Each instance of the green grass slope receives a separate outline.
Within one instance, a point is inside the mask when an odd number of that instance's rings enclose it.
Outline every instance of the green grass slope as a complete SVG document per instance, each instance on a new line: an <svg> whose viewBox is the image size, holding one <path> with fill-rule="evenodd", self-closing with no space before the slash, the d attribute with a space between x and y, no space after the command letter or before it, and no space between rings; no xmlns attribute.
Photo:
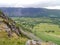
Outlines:
<svg viewBox="0 0 60 45"><path fill-rule="evenodd" d="M8 38L10 37L8 37L6 32L4 31L0 31L0 45L25 45L25 43L27 40L27 38L23 36L23 37L20 36L19 38L14 32L13 37Z"/></svg>

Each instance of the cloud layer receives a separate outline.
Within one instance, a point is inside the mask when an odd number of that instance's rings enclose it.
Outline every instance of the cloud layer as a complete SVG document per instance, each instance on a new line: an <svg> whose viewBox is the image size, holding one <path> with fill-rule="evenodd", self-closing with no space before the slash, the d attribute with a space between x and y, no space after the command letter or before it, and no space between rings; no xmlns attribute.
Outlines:
<svg viewBox="0 0 60 45"><path fill-rule="evenodd" d="M43 7L47 8L51 8L55 7L59 8L60 6L60 0L0 0L0 7L33 7L38 8L42 7L45 8Z"/></svg>

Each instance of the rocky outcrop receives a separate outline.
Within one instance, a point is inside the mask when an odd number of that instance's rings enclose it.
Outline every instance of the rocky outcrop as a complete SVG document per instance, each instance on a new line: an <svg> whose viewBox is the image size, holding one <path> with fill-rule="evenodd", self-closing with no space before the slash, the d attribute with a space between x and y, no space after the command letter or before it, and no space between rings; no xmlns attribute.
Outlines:
<svg viewBox="0 0 60 45"><path fill-rule="evenodd" d="M10 18L4 14L4 13L0 11L0 22L4 23L5 25L5 29L7 25L8 29L5 30L8 34L9 37L13 35L12 34L13 32L17 34L19 36L21 33L19 27L17 27L15 22Z"/></svg>

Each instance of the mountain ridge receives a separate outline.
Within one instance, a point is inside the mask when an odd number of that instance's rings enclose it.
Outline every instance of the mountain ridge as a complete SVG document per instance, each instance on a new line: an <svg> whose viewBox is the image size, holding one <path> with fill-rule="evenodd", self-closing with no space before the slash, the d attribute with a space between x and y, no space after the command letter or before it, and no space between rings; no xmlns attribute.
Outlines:
<svg viewBox="0 0 60 45"><path fill-rule="evenodd" d="M3 8L5 7L1 8L0 9L1 10L7 15L11 17L60 17L60 10L56 9L51 9L39 8L15 8L11 7L5 8L7 7Z"/></svg>

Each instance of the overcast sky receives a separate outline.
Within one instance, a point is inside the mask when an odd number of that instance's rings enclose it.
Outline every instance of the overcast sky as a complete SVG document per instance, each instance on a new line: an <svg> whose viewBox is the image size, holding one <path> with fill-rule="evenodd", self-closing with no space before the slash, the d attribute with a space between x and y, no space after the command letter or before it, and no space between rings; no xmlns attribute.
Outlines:
<svg viewBox="0 0 60 45"><path fill-rule="evenodd" d="M0 7L33 7L38 8L42 7L42 8L55 9L60 9L60 0L0 0Z"/></svg>

